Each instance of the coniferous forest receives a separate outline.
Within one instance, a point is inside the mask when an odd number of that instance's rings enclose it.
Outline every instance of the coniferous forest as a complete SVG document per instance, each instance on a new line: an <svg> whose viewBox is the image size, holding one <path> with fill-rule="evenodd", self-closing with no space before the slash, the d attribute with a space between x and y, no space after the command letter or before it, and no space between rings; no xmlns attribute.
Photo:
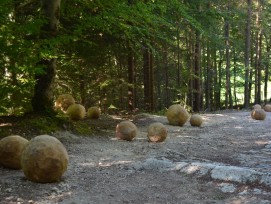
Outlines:
<svg viewBox="0 0 271 204"><path fill-rule="evenodd" d="M180 103L192 112L213 111L223 109L248 108L253 104L264 104L269 102L271 96L270 89L271 7L270 1L262 0L242 0L238 1L228 0L126 0L44 0L40 1L28 0L0 0L0 115L21 115L30 112L48 114L53 111L54 102L60 94L71 94L77 102L87 107L98 105L104 114L116 111L133 112L138 110L148 112L159 112L175 103Z"/></svg>

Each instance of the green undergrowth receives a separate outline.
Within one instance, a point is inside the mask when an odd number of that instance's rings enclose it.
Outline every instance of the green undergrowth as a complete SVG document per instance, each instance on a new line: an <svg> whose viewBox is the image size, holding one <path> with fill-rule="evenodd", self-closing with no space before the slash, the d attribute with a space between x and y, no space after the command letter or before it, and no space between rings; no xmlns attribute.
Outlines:
<svg viewBox="0 0 271 204"><path fill-rule="evenodd" d="M30 139L38 135L47 134L51 135L59 131L68 131L74 134L84 136L92 136L100 132L109 131L114 132L116 126L119 121L108 116L102 116L101 118L94 120L89 119L85 119L77 121L73 121L69 119L66 115L59 114L53 117L46 116L34 115L29 114L29 115L14 117L16 116L6 116L0 117L0 139L7 136L12 135L19 135L28 139Z"/></svg>
<svg viewBox="0 0 271 204"><path fill-rule="evenodd" d="M68 123L68 120L63 118L35 115L27 114L29 115L15 117L17 116L11 116L1 117L0 120L0 127L1 125L0 134L0 138L10 135L19 135L24 137L30 139L35 136L43 134L51 134L54 132L62 130L65 126L66 123Z"/></svg>

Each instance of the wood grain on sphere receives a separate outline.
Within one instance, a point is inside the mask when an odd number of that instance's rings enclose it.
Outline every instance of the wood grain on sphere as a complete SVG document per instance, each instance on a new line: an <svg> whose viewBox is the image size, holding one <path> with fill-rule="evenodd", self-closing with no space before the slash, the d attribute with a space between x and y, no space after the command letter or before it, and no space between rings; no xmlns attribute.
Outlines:
<svg viewBox="0 0 271 204"><path fill-rule="evenodd" d="M21 169L21 156L24 149L28 143L29 141L26 139L18 135L12 135L10 136L4 137L4 138L0 140L0 165L1 165L7 168L14 169Z"/></svg>
<svg viewBox="0 0 271 204"><path fill-rule="evenodd" d="M55 107L64 111L66 111L70 105L71 105L75 104L75 101L72 95L68 94L62 94L61 96L60 94L55 103Z"/></svg>
<svg viewBox="0 0 271 204"><path fill-rule="evenodd" d="M166 113L166 116L170 125L179 126L183 126L185 124L189 117L189 115L185 108L178 104L174 104L176 105L171 105L168 109Z"/></svg>
<svg viewBox="0 0 271 204"><path fill-rule="evenodd" d="M149 140L149 141L154 142L163 142L167 137L167 131L166 127L161 123L157 122L155 123L151 123L153 124L149 125L147 132L147 136Z"/></svg>
<svg viewBox="0 0 271 204"><path fill-rule="evenodd" d="M202 117L199 115L192 115L190 119L190 122L191 126L195 126L200 127L202 125L203 121Z"/></svg>
<svg viewBox="0 0 271 204"><path fill-rule="evenodd" d="M80 104L74 104L70 106L67 110L66 114L73 120L78 120L82 119L86 116L86 112L85 107Z"/></svg>
<svg viewBox="0 0 271 204"><path fill-rule="evenodd" d="M253 107L253 109L262 109L261 105L257 104L256 103Z"/></svg>
<svg viewBox="0 0 271 204"><path fill-rule="evenodd" d="M137 133L137 129L136 125L129 121L123 121L119 123L116 127L116 138L123 140L131 141L135 138Z"/></svg>
<svg viewBox="0 0 271 204"><path fill-rule="evenodd" d="M97 107L93 107L95 106L91 107L90 107L87 112L87 118L94 119L98 119L100 117L101 113L99 108Z"/></svg>
<svg viewBox="0 0 271 204"><path fill-rule="evenodd" d="M61 177L67 169L69 159L68 154L63 144L56 138L52 136L46 135L41 135L34 138L29 141L24 150L21 159L21 163L22 169L26 178L33 182L46 183L50 183L59 181Z"/></svg>
<svg viewBox="0 0 271 204"><path fill-rule="evenodd" d="M270 104L266 104L264 107L264 110L267 112L271 112L271 105Z"/></svg>
<svg viewBox="0 0 271 204"><path fill-rule="evenodd" d="M255 109L251 111L251 117L256 120L264 120L266 117L266 112L262 109Z"/></svg>

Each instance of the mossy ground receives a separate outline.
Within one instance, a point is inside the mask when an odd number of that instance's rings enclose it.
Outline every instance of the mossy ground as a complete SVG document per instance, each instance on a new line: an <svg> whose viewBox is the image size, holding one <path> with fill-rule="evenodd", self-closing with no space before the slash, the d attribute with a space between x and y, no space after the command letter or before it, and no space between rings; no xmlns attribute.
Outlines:
<svg viewBox="0 0 271 204"><path fill-rule="evenodd" d="M91 136L98 132L110 130L115 131L115 128L119 120L114 118L110 116L103 115L98 119L86 119L75 121L70 120L67 116L59 114L53 117L43 116L32 114L27 114L29 115L14 117L16 116L4 116L0 117L0 139L9 135L19 135L28 139L30 139L38 135L44 134L48 134L50 135L55 132L64 130L72 132L75 134L85 136Z"/></svg>

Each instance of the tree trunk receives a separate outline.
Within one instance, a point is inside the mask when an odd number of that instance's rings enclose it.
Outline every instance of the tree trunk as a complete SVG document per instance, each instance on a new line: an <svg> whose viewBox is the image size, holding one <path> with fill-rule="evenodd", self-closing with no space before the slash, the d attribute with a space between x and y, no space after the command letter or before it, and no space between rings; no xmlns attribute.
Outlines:
<svg viewBox="0 0 271 204"><path fill-rule="evenodd" d="M222 71L223 57L223 53L220 49L219 54L218 70L218 75L217 79L218 78L217 82L215 98L216 104L216 108L217 106L218 110L220 110L221 104L221 95L222 79Z"/></svg>
<svg viewBox="0 0 271 204"><path fill-rule="evenodd" d="M210 111L211 110L210 101L210 94L211 96L210 91L211 91L210 88L211 87L210 80L211 75L210 72L211 67L209 66L211 65L210 60L210 47L209 43L207 43L207 47L206 60L206 82L205 89L206 105L206 110Z"/></svg>
<svg viewBox="0 0 271 204"><path fill-rule="evenodd" d="M246 22L245 41L245 78L244 97L244 108L248 108L249 107L250 99L249 82L250 62L250 49L251 45L250 41L251 37L250 31L251 33L251 27L252 9L252 0L247 0L247 18Z"/></svg>
<svg viewBox="0 0 271 204"><path fill-rule="evenodd" d="M86 75L82 74L78 77L80 77L80 91L81 105L85 106L86 104L86 81L85 76ZM82 70L83 72L85 71L83 70Z"/></svg>
<svg viewBox="0 0 271 204"><path fill-rule="evenodd" d="M164 73L165 87L164 102L166 107L169 107L170 103L170 98L169 81L169 77L168 62L167 49L168 48L164 47L163 52L163 61Z"/></svg>
<svg viewBox="0 0 271 204"><path fill-rule="evenodd" d="M191 33L187 33L187 43L186 41L187 47L187 67L189 67L190 71L190 76L188 82L188 87L187 102L190 107L194 107L194 76L195 70L194 57L193 57L195 50L195 45L193 37L195 37L189 34Z"/></svg>
<svg viewBox="0 0 271 204"><path fill-rule="evenodd" d="M194 68L194 89L193 87L194 93L194 98L193 109L195 112L199 112L201 108L201 90L200 73L200 59L201 55L200 42L200 34L197 30L196 35L196 41L194 55L194 63L195 61Z"/></svg>
<svg viewBox="0 0 271 204"><path fill-rule="evenodd" d="M218 49L214 48L212 54L212 56L214 64L214 74L213 72L214 77L213 81L214 81L213 93L214 103L213 101L214 110L218 110L219 108L220 99L218 98L220 98L218 94L219 94L219 89L220 91L219 84L219 80L218 82L219 77L218 74L219 74L217 62L217 56L216 54L217 50Z"/></svg>
<svg viewBox="0 0 271 204"><path fill-rule="evenodd" d="M181 55L180 42L180 37L179 28L177 24L178 29L177 27L177 85L179 90L181 89L182 84L183 84L181 75L182 71L182 66L180 62ZM183 97L183 95L180 90L179 92L178 90L178 98L180 102Z"/></svg>
<svg viewBox="0 0 271 204"><path fill-rule="evenodd" d="M135 107L135 87L136 83L135 70L135 65L134 54L131 48L129 47L128 46L129 51L128 52L128 86L128 103L129 109L130 111L134 111Z"/></svg>
<svg viewBox="0 0 271 204"><path fill-rule="evenodd" d="M266 46L267 44L266 50L267 54L266 61L265 70L264 85L264 101L266 105L268 101L267 97L268 89L269 70L269 68L270 62L269 64L270 58L270 54L271 40L271 36L269 36L269 43L267 38L266 42L267 40Z"/></svg>
<svg viewBox="0 0 271 204"><path fill-rule="evenodd" d="M143 47L143 63L144 81L144 95L145 109L148 111L154 111L154 79L153 74L154 76L153 67L153 57L151 52L149 48L145 45Z"/></svg>
<svg viewBox="0 0 271 204"><path fill-rule="evenodd" d="M226 86L225 107L226 109L231 108L232 110L232 99L231 88L230 71L230 36L230 24L228 19L226 17L225 24L225 35L226 53ZM227 12L229 13L230 11L230 4L228 0ZM228 15L227 17L229 17Z"/></svg>
<svg viewBox="0 0 271 204"><path fill-rule="evenodd" d="M233 66L234 70L234 74L233 85L233 90L234 100L235 106L237 109L238 105L237 93L236 86L237 70L237 62L236 51L237 50L233 49L234 59L233 58L234 62L233 61L234 65L234 68Z"/></svg>
<svg viewBox="0 0 271 204"><path fill-rule="evenodd" d="M35 78L36 82L34 89L34 93L31 103L32 101L33 112L45 114L52 113L53 111L53 84L56 72L56 59L43 59L40 63L44 68L45 73L41 74L36 74ZM47 39L51 38L55 36L58 28L60 12L60 4L61 0L42 0L42 9L47 20L47 23L42 27L41 34L40 38Z"/></svg>
<svg viewBox="0 0 271 204"><path fill-rule="evenodd" d="M261 102L261 63L261 54L262 40L262 36L260 22L260 14L261 6L259 2L260 1L257 1L257 5L256 20L256 35L255 56L255 104L260 104Z"/></svg>

